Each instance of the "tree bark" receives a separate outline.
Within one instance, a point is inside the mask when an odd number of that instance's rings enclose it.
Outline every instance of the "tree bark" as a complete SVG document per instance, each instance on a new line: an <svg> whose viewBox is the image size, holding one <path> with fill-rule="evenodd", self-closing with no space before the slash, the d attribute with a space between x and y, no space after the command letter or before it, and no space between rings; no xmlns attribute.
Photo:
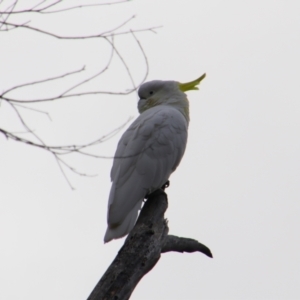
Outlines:
<svg viewBox="0 0 300 300"><path fill-rule="evenodd" d="M168 234L168 227L167 222L164 218L164 214L168 206L167 195L161 188L150 195L142 209L135 226L126 239L124 244L118 253L116 257L96 286L88 298L88 300L128 300L134 289L143 276L149 272L155 265L160 258L161 253L172 251L181 252L193 252L197 251L205 254L210 257L212 257L210 250L204 245L192 239L176 237Z"/></svg>

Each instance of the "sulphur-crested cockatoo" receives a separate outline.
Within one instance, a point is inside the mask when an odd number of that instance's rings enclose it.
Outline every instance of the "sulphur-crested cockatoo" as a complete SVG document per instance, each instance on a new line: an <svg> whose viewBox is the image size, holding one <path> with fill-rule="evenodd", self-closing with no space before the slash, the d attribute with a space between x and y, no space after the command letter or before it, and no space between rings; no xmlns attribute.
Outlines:
<svg viewBox="0 0 300 300"><path fill-rule="evenodd" d="M112 185L109 197L107 219L108 226L104 239L105 242L122 237L129 233L135 224L140 209L144 198L151 193L160 188L166 183L179 164L186 148L189 120L189 103L185 92L191 90L197 90L197 86L205 76L205 74L193 81L188 83L181 83L174 81L159 81L157 80L145 83L139 88L138 94L140 98L138 104L138 108L140 115L131 125L123 135L118 144L111 172Z"/></svg>

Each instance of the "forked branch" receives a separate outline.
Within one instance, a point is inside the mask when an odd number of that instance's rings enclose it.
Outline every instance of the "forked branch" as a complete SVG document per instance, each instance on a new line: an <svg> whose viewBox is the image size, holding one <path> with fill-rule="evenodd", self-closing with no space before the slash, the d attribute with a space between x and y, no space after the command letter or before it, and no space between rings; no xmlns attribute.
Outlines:
<svg viewBox="0 0 300 300"><path fill-rule="evenodd" d="M168 235L168 225L164 218L164 214L168 205L167 196L163 190L158 190L151 194L142 209L135 226L126 239L124 245L119 251L116 257L96 286L88 298L88 300L102 300L129 299L138 282L156 265L162 253L170 251L189 252L200 252L212 258L209 248L195 240Z"/></svg>

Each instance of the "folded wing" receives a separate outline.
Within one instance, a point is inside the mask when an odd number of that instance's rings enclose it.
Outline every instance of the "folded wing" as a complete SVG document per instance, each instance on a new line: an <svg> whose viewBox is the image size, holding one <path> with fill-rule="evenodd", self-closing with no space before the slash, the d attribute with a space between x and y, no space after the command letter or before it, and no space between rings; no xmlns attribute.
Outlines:
<svg viewBox="0 0 300 300"><path fill-rule="evenodd" d="M119 238L127 234L133 228L144 197L162 186L168 180L170 175L177 167L184 153L187 141L187 122L182 113L170 106L156 106L144 112L137 118L123 135L120 140L116 151L111 174L112 186L109 198L107 219L108 225L104 240L106 243L112 239Z"/></svg>

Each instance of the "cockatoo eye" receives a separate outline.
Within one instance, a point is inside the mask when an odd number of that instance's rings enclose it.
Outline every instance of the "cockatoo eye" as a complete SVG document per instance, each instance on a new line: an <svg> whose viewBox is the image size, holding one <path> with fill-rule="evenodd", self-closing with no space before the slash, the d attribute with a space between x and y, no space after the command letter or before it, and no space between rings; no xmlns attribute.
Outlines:
<svg viewBox="0 0 300 300"><path fill-rule="evenodd" d="M149 93L150 95L154 95L152 94L155 92L151 91Z"/></svg>

